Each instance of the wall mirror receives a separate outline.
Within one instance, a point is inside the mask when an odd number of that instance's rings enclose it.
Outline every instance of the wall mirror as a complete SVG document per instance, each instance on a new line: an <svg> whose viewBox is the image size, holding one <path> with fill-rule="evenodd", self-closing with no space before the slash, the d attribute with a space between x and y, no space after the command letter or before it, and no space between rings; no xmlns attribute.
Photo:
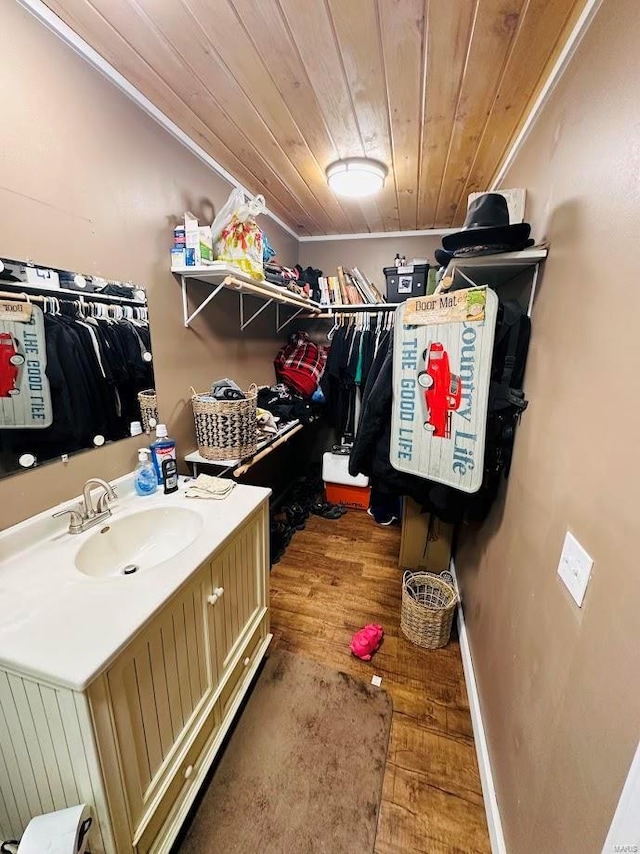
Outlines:
<svg viewBox="0 0 640 854"><path fill-rule="evenodd" d="M130 436L132 422L140 422L144 431L155 426L157 415L147 300L145 290L129 283L117 282L0 257L0 478L5 476Z"/></svg>

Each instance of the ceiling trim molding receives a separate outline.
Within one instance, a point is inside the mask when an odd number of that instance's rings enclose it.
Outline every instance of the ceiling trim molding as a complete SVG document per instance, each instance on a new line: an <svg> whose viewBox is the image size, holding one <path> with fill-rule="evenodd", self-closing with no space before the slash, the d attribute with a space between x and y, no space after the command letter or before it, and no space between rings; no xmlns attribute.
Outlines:
<svg viewBox="0 0 640 854"><path fill-rule="evenodd" d="M441 229L408 230L391 232L374 232L339 234L315 235L299 235L297 240L301 243L327 241L338 241L364 239L379 238L400 238L430 236L441 236L457 232L460 228L445 228Z"/></svg>
<svg viewBox="0 0 640 854"><path fill-rule="evenodd" d="M585 6L556 62L553 67L547 80L532 107L521 129L501 164L491 185L490 190L498 189L538 118L571 61L581 41L599 10L603 0L587 0Z"/></svg>
<svg viewBox="0 0 640 854"><path fill-rule="evenodd" d="M231 185L240 189L250 197L254 195L217 161L202 148L121 74L58 16L40 0L18 0L19 3L113 84L202 162ZM267 208L265 213L286 232L296 240L300 237L293 229Z"/></svg>

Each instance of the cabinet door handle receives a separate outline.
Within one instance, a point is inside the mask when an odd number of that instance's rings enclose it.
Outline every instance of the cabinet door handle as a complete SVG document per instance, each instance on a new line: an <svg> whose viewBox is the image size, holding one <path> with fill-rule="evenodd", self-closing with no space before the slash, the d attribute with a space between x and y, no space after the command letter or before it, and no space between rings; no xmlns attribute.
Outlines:
<svg viewBox="0 0 640 854"><path fill-rule="evenodd" d="M214 592L213 594L208 596L207 600L210 605L215 605L218 600L218 595Z"/></svg>
<svg viewBox="0 0 640 854"><path fill-rule="evenodd" d="M243 663L244 667L246 667L250 664L251 660L248 656L247 658L245 658Z"/></svg>
<svg viewBox="0 0 640 854"><path fill-rule="evenodd" d="M224 589L223 587L219 587L214 590L214 592L220 599L223 595L224 593Z"/></svg>
<svg viewBox="0 0 640 854"><path fill-rule="evenodd" d="M184 772L184 778L188 780L191 776L193 772L193 765L188 765Z"/></svg>

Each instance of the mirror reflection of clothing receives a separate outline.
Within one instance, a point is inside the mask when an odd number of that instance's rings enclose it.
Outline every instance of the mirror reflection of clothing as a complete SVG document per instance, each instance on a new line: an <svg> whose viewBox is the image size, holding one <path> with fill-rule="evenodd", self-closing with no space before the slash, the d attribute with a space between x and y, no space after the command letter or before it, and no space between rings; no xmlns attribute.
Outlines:
<svg viewBox="0 0 640 854"><path fill-rule="evenodd" d="M152 364L143 359L143 354L151 350L149 325L141 321L102 319L78 317L73 306L62 302L62 314L45 314L47 365L46 372L50 385L53 414L53 425L44 429L13 430L0 428L0 474L19 469L17 458L24 452L33 453L39 462L58 456L93 447L95 435L103 435L108 441L128 437L130 422L141 419L136 393L154 385Z"/></svg>

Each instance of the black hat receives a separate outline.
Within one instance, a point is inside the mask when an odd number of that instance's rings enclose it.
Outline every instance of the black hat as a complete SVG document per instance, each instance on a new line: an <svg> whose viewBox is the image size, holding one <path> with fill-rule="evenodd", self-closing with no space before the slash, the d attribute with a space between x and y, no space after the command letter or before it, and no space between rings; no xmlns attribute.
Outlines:
<svg viewBox="0 0 640 854"><path fill-rule="evenodd" d="M473 200L469 206L462 231L443 236L442 243L445 250L456 255L485 254L518 250L534 244L529 238L531 226L527 223L509 224L509 213L506 198L498 193L486 193Z"/></svg>
<svg viewBox="0 0 640 854"><path fill-rule="evenodd" d="M448 252L443 249L437 248L434 253L437 264L442 267L442 266L446 267L451 259L454 257L452 252Z"/></svg>

